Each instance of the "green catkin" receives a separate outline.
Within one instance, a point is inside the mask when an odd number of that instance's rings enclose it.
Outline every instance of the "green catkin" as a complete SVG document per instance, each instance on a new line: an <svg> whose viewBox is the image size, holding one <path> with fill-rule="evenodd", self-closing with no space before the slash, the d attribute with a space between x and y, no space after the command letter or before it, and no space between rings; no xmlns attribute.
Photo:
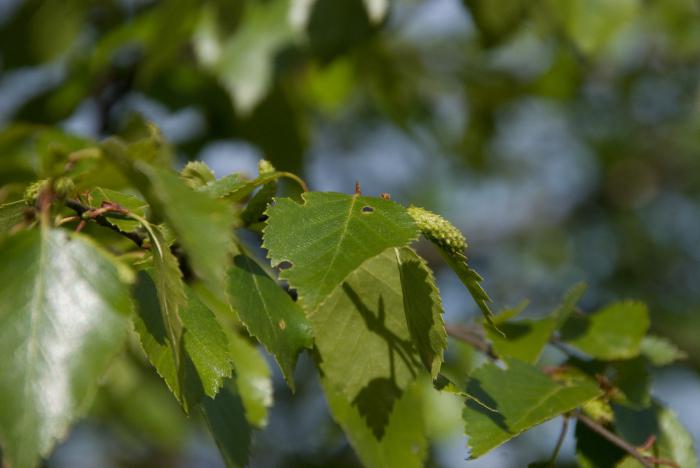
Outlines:
<svg viewBox="0 0 700 468"><path fill-rule="evenodd" d="M408 214L412 217L425 237L439 245L439 246L452 255L459 255L463 254L467 246L465 238L459 229L454 226L451 222L439 215L422 208L414 206L410 206L407 210Z"/></svg>

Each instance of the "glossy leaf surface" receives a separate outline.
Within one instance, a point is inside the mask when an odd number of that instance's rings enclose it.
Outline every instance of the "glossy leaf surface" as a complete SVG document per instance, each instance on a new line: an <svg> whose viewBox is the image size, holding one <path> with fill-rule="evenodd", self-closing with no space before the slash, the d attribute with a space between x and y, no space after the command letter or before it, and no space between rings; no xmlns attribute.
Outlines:
<svg viewBox="0 0 700 468"><path fill-rule="evenodd" d="M128 288L123 281L129 279L128 272L86 238L78 235L70 236L63 230L44 229L24 232L6 239L0 247L0 320L0 350L6 358L0 373L0 437L6 459L13 466L19 468L35 466L40 456L47 455L57 440L65 436L70 423L85 410L101 376L114 356L121 348L126 337L131 304Z"/></svg>

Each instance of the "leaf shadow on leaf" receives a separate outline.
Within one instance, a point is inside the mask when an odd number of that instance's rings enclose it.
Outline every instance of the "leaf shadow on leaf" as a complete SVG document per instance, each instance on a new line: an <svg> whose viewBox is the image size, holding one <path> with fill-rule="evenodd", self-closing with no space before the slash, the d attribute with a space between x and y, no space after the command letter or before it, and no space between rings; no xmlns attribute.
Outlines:
<svg viewBox="0 0 700 468"><path fill-rule="evenodd" d="M378 335L387 342L389 354L390 374L389 378L380 378L374 379L357 394L353 400L353 404L364 418L376 437L381 439L396 401L403 393L396 381L395 355L398 355L415 379L417 375L414 368L422 366L416 357L416 351L410 340L404 340L389 329L385 325L386 313L383 297L379 297L376 313L367 307L355 290L346 282L342 286L345 293L352 301L356 310L360 313L368 330Z"/></svg>
<svg viewBox="0 0 700 468"><path fill-rule="evenodd" d="M479 380L475 379L470 379L467 385L466 393L473 397L465 400L465 406L488 417L498 426L507 432L512 433L507 424L503 415L498 410L498 404L496 400L484 390Z"/></svg>
<svg viewBox="0 0 700 468"><path fill-rule="evenodd" d="M388 425L392 410L395 403L402 395L402 391L398 388L393 380L386 378L375 378L367 386L362 389L352 401L352 405L356 407L361 416L365 419L368 425L377 439L381 440L384 435L386 426Z"/></svg>
<svg viewBox="0 0 700 468"><path fill-rule="evenodd" d="M507 322L498 325L500 330L504 333L509 341L516 340L521 337L526 335L531 332L533 328L531 324L522 322Z"/></svg>
<svg viewBox="0 0 700 468"><path fill-rule="evenodd" d="M150 277L144 272L140 272L137 277L137 281L134 287L134 293L138 300L137 302L139 315L144 323L149 334L161 345L167 346L167 335L165 325L161 314L154 283Z"/></svg>

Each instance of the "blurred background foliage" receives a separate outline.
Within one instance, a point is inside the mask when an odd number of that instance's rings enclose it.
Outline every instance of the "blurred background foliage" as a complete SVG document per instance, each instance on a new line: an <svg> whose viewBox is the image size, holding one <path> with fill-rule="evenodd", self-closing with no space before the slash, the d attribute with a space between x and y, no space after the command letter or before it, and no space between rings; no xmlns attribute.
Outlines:
<svg viewBox="0 0 700 468"><path fill-rule="evenodd" d="M691 0L167 0L1 0L0 17L0 202L13 199L42 169L46 154L80 145L80 139L119 134L128 139L144 134L148 120L158 125L181 163L202 158L221 176L236 170L254 174L260 157L304 176L312 189L351 192L357 179L367 195L388 192L400 202L414 203L446 215L467 233L473 264L484 274L486 287L499 307L512 306L528 296L532 316L547 311L570 285L582 279L590 284L583 308L593 308L611 299L636 298L649 302L654 332L670 337L690 355L686 363L658 374L654 393L676 410L700 443L700 377L700 86L700 3ZM132 361L115 364L90 416L48 462L48 466L220 466L216 450L196 425L188 422L137 353ZM299 392L293 399L279 379L269 427L255 437L252 466L355 466L358 462L329 417L308 359L298 369ZM427 418L434 438L430 463L436 466L518 466L551 450L558 426L544 426L477 461L467 463L457 404L436 400ZM439 278L448 324L471 320L478 311L430 249L425 249ZM464 374L476 361L467 347L451 341L447 364ZM573 464L573 442L569 436L562 455Z"/></svg>

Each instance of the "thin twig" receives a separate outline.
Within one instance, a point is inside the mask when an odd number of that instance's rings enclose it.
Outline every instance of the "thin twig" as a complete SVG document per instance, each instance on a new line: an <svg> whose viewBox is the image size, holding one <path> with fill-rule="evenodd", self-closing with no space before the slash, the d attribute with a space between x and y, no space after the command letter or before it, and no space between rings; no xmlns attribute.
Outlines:
<svg viewBox="0 0 700 468"><path fill-rule="evenodd" d="M69 208L76 212L80 216L82 217L83 213L94 213L89 217L102 226L106 227L131 240L139 247L143 247L145 236L136 232L127 232L123 231L109 221L105 215L108 214L108 210L100 209L96 210L76 200L66 199L64 203Z"/></svg>
<svg viewBox="0 0 700 468"><path fill-rule="evenodd" d="M569 420L569 414L564 414L563 417L563 421L561 431L559 436L555 447L549 461L549 465L553 467L554 466L566 436L568 430Z"/></svg>
<svg viewBox="0 0 700 468"><path fill-rule="evenodd" d="M652 468L656 465L664 465L678 468L678 465L673 461L655 458L646 456L640 453L636 447L626 441L610 431L595 421L578 411L574 415L577 419L584 424L590 429L607 440L625 451L646 468Z"/></svg>
<svg viewBox="0 0 700 468"><path fill-rule="evenodd" d="M491 345L482 337L477 333L467 327L446 324L445 326L447 334L458 340L463 341L471 345L476 349L482 352L492 359L497 360L498 358Z"/></svg>

